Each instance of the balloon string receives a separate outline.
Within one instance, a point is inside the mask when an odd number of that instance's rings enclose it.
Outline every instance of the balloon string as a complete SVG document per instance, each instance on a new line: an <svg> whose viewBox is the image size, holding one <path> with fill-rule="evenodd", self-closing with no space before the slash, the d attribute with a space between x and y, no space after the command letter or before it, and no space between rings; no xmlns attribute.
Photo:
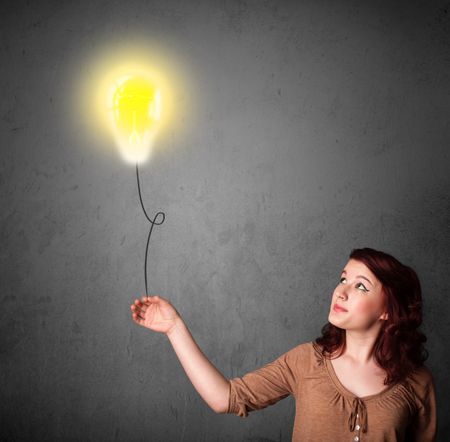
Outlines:
<svg viewBox="0 0 450 442"><path fill-rule="evenodd" d="M138 163L136 163L136 172L138 189L140 201L142 208L147 219L151 224L150 230L148 235L145 254L144 272L145 278L145 291L147 296L148 296L147 273L147 261L149 244L151 235L154 225L160 225L164 222L165 218L165 212L158 212L152 220L149 217L145 209L142 199L140 186L138 166ZM159 215L162 215L162 220L159 222L155 222Z"/></svg>

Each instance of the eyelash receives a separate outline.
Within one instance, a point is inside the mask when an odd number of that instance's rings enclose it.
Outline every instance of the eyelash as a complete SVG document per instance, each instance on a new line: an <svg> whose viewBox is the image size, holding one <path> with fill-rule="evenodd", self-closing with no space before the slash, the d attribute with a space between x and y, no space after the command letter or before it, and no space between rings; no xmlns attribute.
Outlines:
<svg viewBox="0 0 450 442"><path fill-rule="evenodd" d="M360 282L360 283L357 284L360 285L365 289L362 291L368 292L368 291L364 285L362 285L364 284ZM340 280L341 283L343 279L347 279L344 277L343 276Z"/></svg>

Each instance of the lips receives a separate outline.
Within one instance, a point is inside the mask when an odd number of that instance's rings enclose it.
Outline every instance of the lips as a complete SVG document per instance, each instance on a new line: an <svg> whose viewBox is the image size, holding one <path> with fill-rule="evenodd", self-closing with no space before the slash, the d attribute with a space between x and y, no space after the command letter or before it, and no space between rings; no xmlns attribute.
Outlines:
<svg viewBox="0 0 450 442"><path fill-rule="evenodd" d="M341 308L338 304L334 304L333 309L338 312L347 312L347 310L342 307Z"/></svg>

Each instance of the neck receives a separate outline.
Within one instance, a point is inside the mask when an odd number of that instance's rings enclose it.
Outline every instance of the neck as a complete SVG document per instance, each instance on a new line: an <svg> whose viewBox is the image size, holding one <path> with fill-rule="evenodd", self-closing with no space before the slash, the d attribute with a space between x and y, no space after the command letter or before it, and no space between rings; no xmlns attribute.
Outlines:
<svg viewBox="0 0 450 442"><path fill-rule="evenodd" d="M358 365L367 365L373 362L373 353L375 342L377 338L377 334L372 333L368 334L367 332L363 333L355 330L346 330L346 339L344 352L341 355L349 359L354 363Z"/></svg>

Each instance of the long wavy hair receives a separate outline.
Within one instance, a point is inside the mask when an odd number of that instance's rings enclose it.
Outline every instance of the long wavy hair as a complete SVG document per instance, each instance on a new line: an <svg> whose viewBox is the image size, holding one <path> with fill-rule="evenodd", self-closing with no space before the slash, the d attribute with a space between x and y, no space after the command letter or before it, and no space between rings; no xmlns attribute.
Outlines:
<svg viewBox="0 0 450 442"><path fill-rule="evenodd" d="M388 373L383 384L388 385L394 384L404 379L418 367L422 366L429 355L423 344L427 341L426 336L418 329L422 322L422 298L420 281L415 271L411 268L401 263L394 257L386 253L369 248L353 249L349 257L365 264L381 283L386 302L386 310L389 316L383 323L374 345L374 359ZM329 358L337 352L339 357L345 349L346 331L328 322L321 330L322 336L314 340L321 348L322 354Z"/></svg>

